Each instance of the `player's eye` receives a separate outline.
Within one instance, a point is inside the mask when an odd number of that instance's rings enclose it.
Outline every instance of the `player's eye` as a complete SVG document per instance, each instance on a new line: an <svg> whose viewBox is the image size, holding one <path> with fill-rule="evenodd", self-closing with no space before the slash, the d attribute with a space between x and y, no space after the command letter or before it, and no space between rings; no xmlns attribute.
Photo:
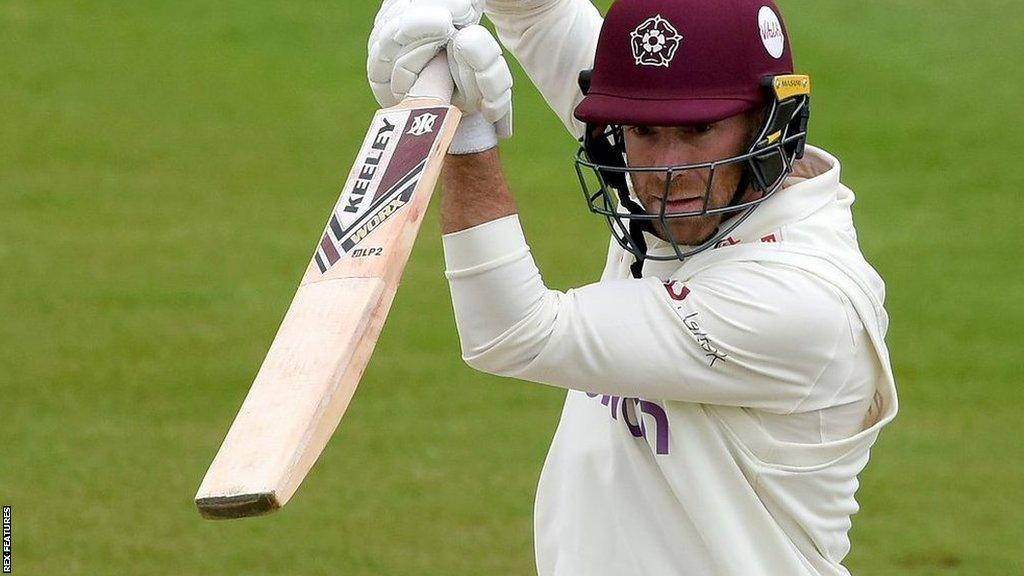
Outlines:
<svg viewBox="0 0 1024 576"><path fill-rule="evenodd" d="M631 126L627 129L635 135L640 136L648 136L653 134L653 130L647 126Z"/></svg>
<svg viewBox="0 0 1024 576"><path fill-rule="evenodd" d="M710 132L712 128L712 124L698 124L693 126L694 133L700 134L704 134Z"/></svg>

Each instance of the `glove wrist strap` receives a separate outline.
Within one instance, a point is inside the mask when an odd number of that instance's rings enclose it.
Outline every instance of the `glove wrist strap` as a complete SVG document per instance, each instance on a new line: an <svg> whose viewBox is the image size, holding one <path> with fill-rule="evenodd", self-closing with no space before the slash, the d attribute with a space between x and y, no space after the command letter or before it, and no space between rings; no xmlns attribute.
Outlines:
<svg viewBox="0 0 1024 576"><path fill-rule="evenodd" d="M448 151L449 154L462 155L482 152L497 146L498 138L494 125L489 122L479 112L462 117L461 121Z"/></svg>

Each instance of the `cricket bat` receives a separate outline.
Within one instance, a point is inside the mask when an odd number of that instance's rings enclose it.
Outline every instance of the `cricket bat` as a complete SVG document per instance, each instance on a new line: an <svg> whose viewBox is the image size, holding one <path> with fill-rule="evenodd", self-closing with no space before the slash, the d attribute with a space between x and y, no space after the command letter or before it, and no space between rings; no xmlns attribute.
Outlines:
<svg viewBox="0 0 1024 576"><path fill-rule="evenodd" d="M462 113L450 104L453 86L444 51L430 62L406 99L394 107L379 110L373 118L358 155L289 308L248 393L194 498L201 514L208 519L240 518L273 512L288 502L326 445L345 412L372 353L394 297L450 143Z"/></svg>

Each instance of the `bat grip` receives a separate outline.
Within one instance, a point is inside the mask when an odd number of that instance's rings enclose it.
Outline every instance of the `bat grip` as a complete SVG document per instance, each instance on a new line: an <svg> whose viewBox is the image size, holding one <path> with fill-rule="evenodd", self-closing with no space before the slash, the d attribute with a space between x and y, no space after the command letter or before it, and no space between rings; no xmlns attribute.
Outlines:
<svg viewBox="0 0 1024 576"><path fill-rule="evenodd" d="M406 98L431 98L440 100L445 104L450 104L454 89L454 84L449 67L446 51L442 50L425 67L408 93Z"/></svg>

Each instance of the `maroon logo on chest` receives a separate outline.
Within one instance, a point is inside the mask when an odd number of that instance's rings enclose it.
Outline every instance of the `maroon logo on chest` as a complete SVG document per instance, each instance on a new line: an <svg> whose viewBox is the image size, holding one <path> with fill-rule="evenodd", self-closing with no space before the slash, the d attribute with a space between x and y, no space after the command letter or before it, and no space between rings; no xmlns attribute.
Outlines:
<svg viewBox="0 0 1024 576"><path fill-rule="evenodd" d="M690 292L689 288L677 281L671 281L663 283L669 295L673 300L680 301L685 300Z"/></svg>
<svg viewBox="0 0 1024 576"><path fill-rule="evenodd" d="M610 408L610 415L612 419L618 421L621 414L622 422L633 437L649 439L653 436L655 453L659 455L669 455L669 422L666 413L662 407L655 403L637 398L622 398L618 396L602 395L591 393L586 393L588 397L593 398L600 396L601 404ZM653 424L653 428L649 428L649 424Z"/></svg>

